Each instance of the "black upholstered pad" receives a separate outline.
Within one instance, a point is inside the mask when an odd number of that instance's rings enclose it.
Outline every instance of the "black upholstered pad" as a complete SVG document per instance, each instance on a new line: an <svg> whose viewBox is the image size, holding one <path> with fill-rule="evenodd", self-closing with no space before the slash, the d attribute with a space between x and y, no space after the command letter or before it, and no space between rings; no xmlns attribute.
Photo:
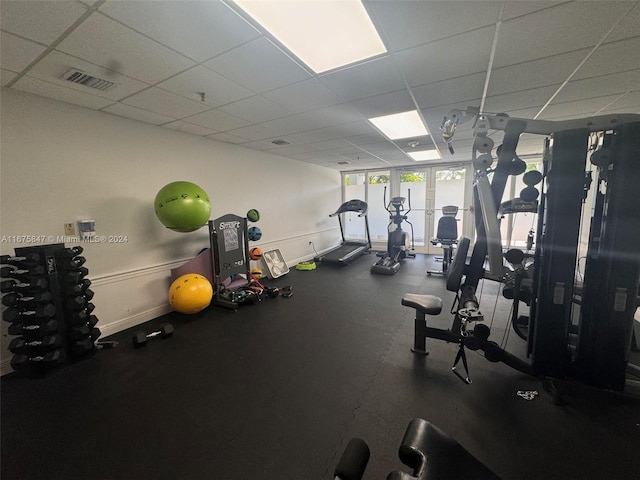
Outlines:
<svg viewBox="0 0 640 480"><path fill-rule="evenodd" d="M426 295L407 293L402 297L402 305L408 306L428 315L438 315L442 309L442 298L432 295Z"/></svg>
<svg viewBox="0 0 640 480"><path fill-rule="evenodd" d="M411 421L406 431L398 453L402 462L413 470L413 476L403 472L394 472L388 476L386 480L459 480L463 479L484 480L499 480L499 477L477 459L457 442L431 423L418 418Z"/></svg>

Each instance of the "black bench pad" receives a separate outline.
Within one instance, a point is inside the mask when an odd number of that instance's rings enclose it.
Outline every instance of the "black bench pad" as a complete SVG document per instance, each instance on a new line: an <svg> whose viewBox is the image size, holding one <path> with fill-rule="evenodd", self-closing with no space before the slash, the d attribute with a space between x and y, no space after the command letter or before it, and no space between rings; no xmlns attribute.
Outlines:
<svg viewBox="0 0 640 480"><path fill-rule="evenodd" d="M442 298L432 295L426 295L407 293L402 297L402 305L408 306L428 315L438 315L442 309Z"/></svg>

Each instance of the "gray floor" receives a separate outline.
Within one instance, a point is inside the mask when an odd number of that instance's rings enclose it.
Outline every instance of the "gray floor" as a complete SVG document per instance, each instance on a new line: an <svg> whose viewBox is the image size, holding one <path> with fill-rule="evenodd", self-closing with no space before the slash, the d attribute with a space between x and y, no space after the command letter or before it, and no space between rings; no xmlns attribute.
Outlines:
<svg viewBox="0 0 640 480"><path fill-rule="evenodd" d="M176 329L173 339L153 342L138 351L130 346L131 331L113 336L122 343L114 350L101 351L88 360L66 366L41 379L25 379L11 374L1 379L2 479L231 479L316 480L333 478L333 470L348 440L357 435L371 447L371 458L364 479L384 479L390 471L403 469L396 451L409 420L419 416L439 426L503 479L636 479L640 474L640 403L636 396L577 388L564 406L555 406L539 379L529 377L501 364L490 363L475 351L468 354L473 384L465 385L450 372L457 346L429 340L430 356L417 358L410 351L413 341L412 310L399 304L404 292L431 293L444 298L444 313L434 319L433 326L449 327L453 294L445 291L443 277L425 275L434 259L421 255L405 261L400 273L391 277L369 274L375 256L363 257L343 269L321 264L315 272L294 271L268 284L293 286L293 298L273 298L235 312L213 308L195 316L169 315L144 326L148 330L162 321L171 320ZM505 335L508 350L523 356L524 344L505 324L506 301L497 295L497 286L486 284L482 292L482 308L492 329L491 338L501 344ZM536 390L540 394L530 402L516 395L518 390Z"/></svg>

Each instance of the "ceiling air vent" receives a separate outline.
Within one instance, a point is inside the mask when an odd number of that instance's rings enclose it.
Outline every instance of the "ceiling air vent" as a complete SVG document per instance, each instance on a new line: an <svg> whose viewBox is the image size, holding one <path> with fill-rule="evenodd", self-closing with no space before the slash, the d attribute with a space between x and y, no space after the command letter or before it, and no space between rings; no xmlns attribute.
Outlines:
<svg viewBox="0 0 640 480"><path fill-rule="evenodd" d="M286 141L282 139L278 139L271 142L272 144L281 146L284 145L290 145L291 143Z"/></svg>
<svg viewBox="0 0 640 480"><path fill-rule="evenodd" d="M94 89L103 91L107 90L115 85L115 83L110 81L98 78L76 69L71 68L62 77L62 79Z"/></svg>

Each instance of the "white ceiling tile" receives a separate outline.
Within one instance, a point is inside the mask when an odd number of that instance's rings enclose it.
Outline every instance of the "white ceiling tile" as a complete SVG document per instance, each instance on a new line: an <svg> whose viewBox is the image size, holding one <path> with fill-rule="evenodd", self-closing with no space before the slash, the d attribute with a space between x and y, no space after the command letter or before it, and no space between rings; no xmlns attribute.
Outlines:
<svg viewBox="0 0 640 480"><path fill-rule="evenodd" d="M273 154L279 155L274 150L277 146L273 144L270 140L260 140L256 141L247 142L245 141L241 143L241 146L253 150L257 150L268 153Z"/></svg>
<svg viewBox="0 0 640 480"><path fill-rule="evenodd" d="M610 107L614 109L623 109L627 108L634 107L637 111L640 106L640 90L636 90L628 93L614 102Z"/></svg>
<svg viewBox="0 0 640 480"><path fill-rule="evenodd" d="M204 103L212 107L216 107L255 95L254 92L216 73L209 69L202 66L197 66L160 83L156 86L182 96L196 100L201 101L200 92L204 92L205 96Z"/></svg>
<svg viewBox="0 0 640 480"><path fill-rule="evenodd" d="M0 86L4 86L14 79L18 74L9 70L4 69L0 69Z"/></svg>
<svg viewBox="0 0 640 480"><path fill-rule="evenodd" d="M156 87L152 87L148 89L135 94L123 100L122 103L174 118L181 118L193 115L211 109L208 105L167 92Z"/></svg>
<svg viewBox="0 0 640 480"><path fill-rule="evenodd" d="M290 141L294 144L299 145L313 144L324 141L335 139L340 137L340 134L331 129L320 128L308 130L302 132L292 133L283 137L288 141Z"/></svg>
<svg viewBox="0 0 640 480"><path fill-rule="evenodd" d="M231 114L249 121L252 123L259 123L274 119L292 115L292 113L276 103L261 96L255 96L231 103L219 108L225 112Z"/></svg>
<svg viewBox="0 0 640 480"><path fill-rule="evenodd" d="M355 122L366 119L359 112L347 104L339 104L316 110L312 112L315 122L315 127L319 128Z"/></svg>
<svg viewBox="0 0 640 480"><path fill-rule="evenodd" d="M198 62L204 61L260 36L258 31L223 3L218 1L170 1L154 2L152 9L146 1L109 1L100 7L100 11L161 43Z"/></svg>
<svg viewBox="0 0 640 480"><path fill-rule="evenodd" d="M339 149L346 148L353 149L353 146L349 144L346 140L338 138L327 140L318 142L308 144L320 150L329 150L333 152L333 153L337 153Z"/></svg>
<svg viewBox="0 0 640 480"><path fill-rule="evenodd" d="M290 156L298 154L302 154L312 152L320 152L322 149L316 147L310 144L303 145L292 145L281 147L277 147L273 149L273 153L280 155L286 156Z"/></svg>
<svg viewBox="0 0 640 480"><path fill-rule="evenodd" d="M534 107L532 108L519 109L515 108L507 111L510 117L514 118L531 119L535 117L541 109L538 107Z"/></svg>
<svg viewBox="0 0 640 480"><path fill-rule="evenodd" d="M470 99L476 99L482 96L485 78L485 74L475 74L462 77L459 77L448 80L420 86L413 88L414 95L420 108L430 108L442 105L448 105L452 103L464 102Z"/></svg>
<svg viewBox="0 0 640 480"><path fill-rule="evenodd" d="M494 69L491 74L488 90L489 96L553 85L564 82L586 56L590 50L586 49L514 65Z"/></svg>
<svg viewBox="0 0 640 480"><path fill-rule="evenodd" d="M10 32L46 45L50 45L56 40L78 19L86 12L86 7L79 3L68 1L14 1L2 0L2 8L0 25L3 31Z"/></svg>
<svg viewBox="0 0 640 480"><path fill-rule="evenodd" d="M621 108L617 107L611 108L606 108L598 112L599 115L610 114L640 114L640 106L631 107Z"/></svg>
<svg viewBox="0 0 640 480"><path fill-rule="evenodd" d="M332 92L320 82L316 79L312 78L264 93L263 96L276 102L294 113L301 113L306 111L313 110L341 103L340 98Z"/></svg>
<svg viewBox="0 0 640 480"><path fill-rule="evenodd" d="M269 121L263 123L263 125L274 131L290 134L318 128L318 126L313 114L309 113L302 113Z"/></svg>
<svg viewBox="0 0 640 480"><path fill-rule="evenodd" d="M618 99L619 95L608 96L564 103L552 103L543 111L539 118L544 119L551 119L568 117L577 118L581 116L588 116L593 115L598 111L602 109Z"/></svg>
<svg viewBox="0 0 640 480"><path fill-rule="evenodd" d="M17 72L21 72L40 55L46 50L46 47L5 32L0 32L0 66L5 69Z"/></svg>
<svg viewBox="0 0 640 480"><path fill-rule="evenodd" d="M120 103L116 103L102 110L102 111L119 116L128 118L139 121L156 125L159 125L171 122L176 119L158 114Z"/></svg>
<svg viewBox="0 0 640 480"><path fill-rule="evenodd" d="M366 145L378 142L383 138L380 134L372 133L370 134L363 134L346 137L346 140L353 144L357 146L366 146Z"/></svg>
<svg viewBox="0 0 640 480"><path fill-rule="evenodd" d="M629 6L628 2L589 2L586 9L584 2L569 2L525 16L506 21L501 25L494 63L496 67L514 64L580 49L586 46L595 46ZM578 28L566 28L571 24L581 26Z"/></svg>
<svg viewBox="0 0 640 480"><path fill-rule="evenodd" d="M221 55L205 63L207 67L232 80L258 93L274 89L310 78L310 74L264 36Z"/></svg>
<svg viewBox="0 0 640 480"><path fill-rule="evenodd" d="M243 138L245 142L269 139L278 139L283 138L282 132L268 127L265 123L262 124L250 125L234 129L226 132L237 137Z"/></svg>
<svg viewBox="0 0 640 480"><path fill-rule="evenodd" d="M606 40L607 43L633 37L636 37L640 36L640 3L636 2L634 8L629 12Z"/></svg>
<svg viewBox="0 0 640 480"><path fill-rule="evenodd" d="M493 24L497 21L500 7L503 2L499 1L457 1L453 4L449 1L405 1L369 0L365 2L372 7L374 21L380 25L389 50L398 51Z"/></svg>
<svg viewBox="0 0 640 480"><path fill-rule="evenodd" d="M561 84L551 85L551 86L514 92L502 95L497 95L486 98L484 105L484 111L487 112L499 113L504 112L516 105L520 108L540 107L544 105L558 89Z"/></svg>
<svg viewBox="0 0 640 480"><path fill-rule="evenodd" d="M552 103L561 103L613 94L621 94L632 90L640 86L640 69L630 71L580 80L572 81L566 84L554 99Z"/></svg>
<svg viewBox="0 0 640 480"><path fill-rule="evenodd" d="M395 91L405 88L405 84L395 63L389 55L374 60L325 74L319 77L320 81L342 99L348 101Z"/></svg>
<svg viewBox="0 0 640 480"><path fill-rule="evenodd" d="M176 120L178 121L167 123L162 126L171 129L178 130L187 133L200 136L207 136L216 133L215 131L210 129L186 122L181 120Z"/></svg>
<svg viewBox="0 0 640 480"><path fill-rule="evenodd" d="M100 109L113 103L114 101L64 87L27 76L24 76L11 86L15 89L69 103L93 109Z"/></svg>
<svg viewBox="0 0 640 480"><path fill-rule="evenodd" d="M636 69L640 67L640 37L605 44L599 47L591 56L588 60L578 71L574 77L575 80L631 70Z"/></svg>
<svg viewBox="0 0 640 480"><path fill-rule="evenodd" d="M412 48L396 54L396 58L405 75L407 82L410 86L422 85L451 78L487 71L489 64L491 49L494 36L495 26L488 27L461 34L428 44ZM456 62L451 61L452 54L456 56Z"/></svg>
<svg viewBox="0 0 640 480"><path fill-rule="evenodd" d="M123 75L119 73L54 50L50 52L29 71L27 75L86 93L95 95L114 100L119 100L148 87L145 83ZM94 89L62 79L61 76L73 67L90 75L116 83L114 86L104 91Z"/></svg>
<svg viewBox="0 0 640 480"><path fill-rule="evenodd" d="M207 136L209 138L227 143L238 144L242 144L246 142L245 138L230 134L226 132L222 132L214 134Z"/></svg>
<svg viewBox="0 0 640 480"><path fill-rule="evenodd" d="M565 2L558 1L528 0L520 0L516 1L509 1L505 2L505 6L503 14L503 20L506 20L525 15L541 10L543 10L555 6Z"/></svg>
<svg viewBox="0 0 640 480"><path fill-rule="evenodd" d="M103 15L94 13L57 46L58 50L78 57L148 83L155 83L195 65L192 61Z"/></svg>
<svg viewBox="0 0 640 480"><path fill-rule="evenodd" d="M185 121L221 132L235 129L249 125L250 122L243 119L239 118L217 109L214 109L197 114L184 119Z"/></svg>
<svg viewBox="0 0 640 480"><path fill-rule="evenodd" d="M365 117L369 118L407 111L415 109L415 105L412 97L407 89L403 89L397 91L356 100L348 103Z"/></svg>

